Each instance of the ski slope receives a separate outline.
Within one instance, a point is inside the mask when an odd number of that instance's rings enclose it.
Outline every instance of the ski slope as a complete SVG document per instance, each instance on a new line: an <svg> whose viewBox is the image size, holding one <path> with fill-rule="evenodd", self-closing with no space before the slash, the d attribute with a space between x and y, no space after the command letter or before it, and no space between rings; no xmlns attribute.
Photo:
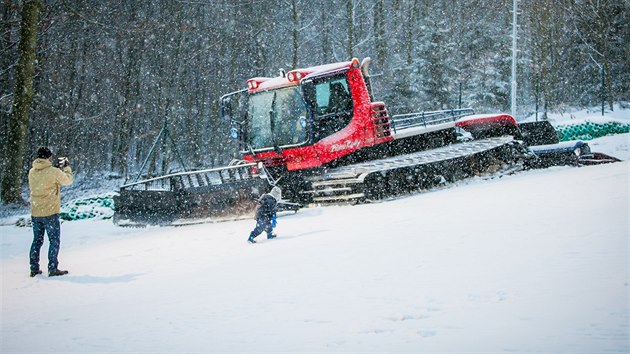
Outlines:
<svg viewBox="0 0 630 354"><path fill-rule="evenodd" d="M474 179L447 188L373 204L309 208L278 218L277 240L262 239L255 246L246 242L253 220L176 227L118 228L109 220L88 220L63 223L60 268L71 271L66 277L28 277L28 252L32 236L32 229L1 225L2 295L0 353L159 353L182 352L215 353L463 352L629 353L629 261L628 134L589 141L594 151L603 151L625 160L619 163L578 168L558 167L487 180ZM42 250L42 268L46 267L47 242Z"/></svg>

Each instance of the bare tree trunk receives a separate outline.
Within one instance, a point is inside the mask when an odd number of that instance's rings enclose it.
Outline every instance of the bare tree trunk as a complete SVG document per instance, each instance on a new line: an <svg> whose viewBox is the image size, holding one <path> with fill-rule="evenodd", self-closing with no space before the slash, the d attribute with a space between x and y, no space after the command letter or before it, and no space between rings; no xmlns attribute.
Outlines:
<svg viewBox="0 0 630 354"><path fill-rule="evenodd" d="M374 23L375 43L376 48L377 58L382 65L386 64L387 58L387 43L385 29L385 21L384 0L377 0L375 6L373 15L374 19Z"/></svg>
<svg viewBox="0 0 630 354"><path fill-rule="evenodd" d="M12 7L13 5L11 0L4 0L3 4L2 19L0 22L0 30L2 34L2 45L0 49L2 53L0 56L0 141L6 141L8 132L8 123L10 119L10 106L12 102L10 93L14 86L12 72L12 68L15 61L15 56L12 49L14 45L13 39L11 35L14 25L12 21L13 13ZM0 179L2 177L5 165L5 161L0 159ZM6 144L0 144L0 156L4 156L6 152Z"/></svg>
<svg viewBox="0 0 630 354"><path fill-rule="evenodd" d="M129 49L129 56L126 73L123 82L123 102L120 106L117 115L118 126L116 127L118 134L118 142L113 151L113 158L112 167L113 171L119 172L123 176L127 174L128 166L127 157L128 157L134 123L134 119L137 102L139 68L140 64L140 51L143 44L132 40L132 44Z"/></svg>
<svg viewBox="0 0 630 354"><path fill-rule="evenodd" d="M603 54L603 65L605 77L606 87L606 94L608 101L610 111L614 111L614 105L612 83L612 78L610 66L610 60L609 41L608 34L607 32L604 36L603 47L604 47Z"/></svg>
<svg viewBox="0 0 630 354"><path fill-rule="evenodd" d="M414 34L416 25L416 21L418 6L418 0L413 0L409 5L408 14L407 29L406 48L407 64L410 65L413 63L414 38Z"/></svg>
<svg viewBox="0 0 630 354"><path fill-rule="evenodd" d="M131 143L134 120L138 96L136 91L140 73L141 58L141 52L145 42L137 39L137 31L130 32L128 40L121 42L126 44L128 49L128 60L122 83L123 97L123 101L118 108L116 116L117 126L114 127L118 134L117 144L113 147L112 156L112 170L117 172L124 176L128 173L128 156ZM138 20L138 10L135 3L131 2L130 15L130 21L132 26L136 27ZM125 60L124 55L122 60Z"/></svg>
<svg viewBox="0 0 630 354"><path fill-rule="evenodd" d="M14 59L13 55L10 55L10 50L13 46L11 35L13 25L11 20L12 16L12 11L11 7L13 6L12 1L8 0L4 0L3 5L2 17L0 29L2 45L0 49L3 53L0 57L0 77L4 77L0 83L0 92L9 92L11 88L11 75L9 75L10 69L13 64Z"/></svg>
<svg viewBox="0 0 630 354"><path fill-rule="evenodd" d="M553 47L553 40L551 32L551 15L547 0L539 0L533 10L531 15L532 27L532 48L534 60L533 62L534 68L534 85L538 85L540 95L544 111L542 116L546 119L548 110L553 108L553 84L551 80L553 70L551 60Z"/></svg>
<svg viewBox="0 0 630 354"><path fill-rule="evenodd" d="M8 156L4 175L2 181L2 187L1 198L6 203L19 203L23 202L21 195L22 170L24 161L26 132L29 120L29 114L33 93L33 83L36 55L36 45L38 21L41 5L41 0L25 0L23 9L19 49L19 60L17 70L13 112L10 118L6 150L11 152Z"/></svg>
<svg viewBox="0 0 630 354"><path fill-rule="evenodd" d="M353 57L354 37L354 9L353 0L347 0L347 39L348 37L347 46L347 52L348 58L346 59L350 59Z"/></svg>
<svg viewBox="0 0 630 354"><path fill-rule="evenodd" d="M324 63L329 61L332 57L332 51L330 41L330 28L328 24L329 20L328 19L328 8L330 5L329 3L325 3L321 10L322 42L322 51L321 49L322 57L322 62Z"/></svg>
<svg viewBox="0 0 630 354"><path fill-rule="evenodd" d="M297 0L291 0L291 7L292 29L293 50L292 57L292 69L298 68L298 62L299 40L299 27L297 7Z"/></svg>

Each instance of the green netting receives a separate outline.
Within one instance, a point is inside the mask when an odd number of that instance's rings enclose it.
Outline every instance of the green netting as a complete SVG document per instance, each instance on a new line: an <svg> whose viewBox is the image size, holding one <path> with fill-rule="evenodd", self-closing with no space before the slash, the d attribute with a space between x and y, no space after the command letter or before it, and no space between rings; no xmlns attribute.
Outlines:
<svg viewBox="0 0 630 354"><path fill-rule="evenodd" d="M583 122L585 123L571 124L563 124L555 126L554 127L558 133L561 141L580 140L591 140L600 137L610 135L626 133L630 133L630 123L614 122L599 123L589 122Z"/></svg>
<svg viewBox="0 0 630 354"><path fill-rule="evenodd" d="M68 221L77 220L97 218L100 219L108 219L113 217L114 213L114 203L113 199L114 193L110 193L102 195L88 198L76 199L62 205L60 214L60 219Z"/></svg>

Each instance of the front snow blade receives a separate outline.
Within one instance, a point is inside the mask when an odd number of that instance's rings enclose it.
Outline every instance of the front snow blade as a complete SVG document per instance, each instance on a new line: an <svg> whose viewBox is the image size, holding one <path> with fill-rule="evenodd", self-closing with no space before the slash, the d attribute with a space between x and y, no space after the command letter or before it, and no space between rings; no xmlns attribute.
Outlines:
<svg viewBox="0 0 630 354"><path fill-rule="evenodd" d="M282 200L277 203L277 210L278 212L287 211L292 211L296 212L303 207L301 204L297 203L290 202Z"/></svg>
<svg viewBox="0 0 630 354"><path fill-rule="evenodd" d="M268 180L264 176L252 174L251 169L254 164L243 165L189 172L178 173L150 179L122 186L118 195L114 200L115 207L114 222L120 226L165 225L178 223L182 220L192 221L201 219L210 220L243 215L253 211L257 202L257 198L269 188Z"/></svg>
<svg viewBox="0 0 630 354"><path fill-rule="evenodd" d="M621 160L603 153L594 152L594 153L580 155L579 160L580 164L587 165L593 165L607 163L620 162Z"/></svg>

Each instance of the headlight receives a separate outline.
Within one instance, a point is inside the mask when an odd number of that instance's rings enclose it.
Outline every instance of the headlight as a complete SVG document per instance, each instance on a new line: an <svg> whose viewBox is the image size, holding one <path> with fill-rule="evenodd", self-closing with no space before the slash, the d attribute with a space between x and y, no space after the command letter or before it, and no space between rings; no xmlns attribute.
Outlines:
<svg viewBox="0 0 630 354"><path fill-rule="evenodd" d="M237 139L238 137L238 130L235 128L231 128L230 131L230 135L232 139Z"/></svg>

